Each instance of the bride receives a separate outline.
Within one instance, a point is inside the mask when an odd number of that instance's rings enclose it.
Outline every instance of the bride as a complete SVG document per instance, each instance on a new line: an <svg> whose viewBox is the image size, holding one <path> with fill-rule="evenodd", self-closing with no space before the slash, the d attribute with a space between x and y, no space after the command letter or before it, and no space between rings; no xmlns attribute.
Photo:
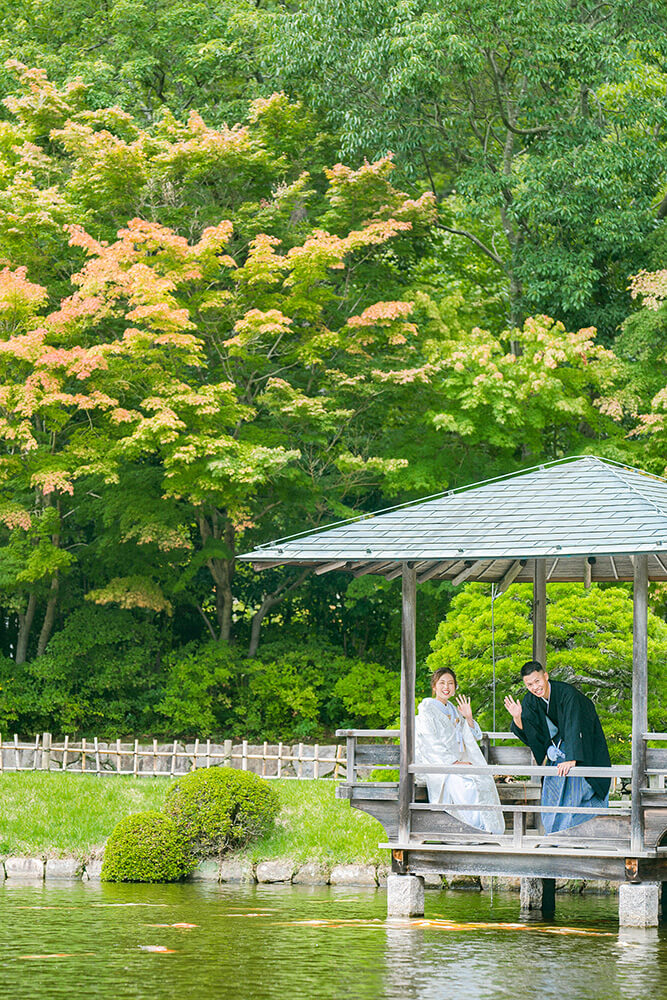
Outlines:
<svg viewBox="0 0 667 1000"><path fill-rule="evenodd" d="M451 701L456 692L457 682L453 669L445 667L435 671L431 679L433 697L424 699L419 705L416 723L415 760L419 764L447 765L452 764L485 765L486 761L477 744L482 734L472 715L470 700L461 694L456 698L458 709ZM426 775L430 803L480 805L478 810L453 810L451 814L463 822L493 834L503 834L505 829L502 812L483 808L484 805L500 805L499 798L492 775Z"/></svg>

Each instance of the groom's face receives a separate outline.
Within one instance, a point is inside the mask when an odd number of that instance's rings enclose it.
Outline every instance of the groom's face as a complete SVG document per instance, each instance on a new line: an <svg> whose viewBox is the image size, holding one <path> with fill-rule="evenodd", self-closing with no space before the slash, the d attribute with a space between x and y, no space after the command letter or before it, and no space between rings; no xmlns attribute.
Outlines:
<svg viewBox="0 0 667 1000"><path fill-rule="evenodd" d="M540 698L546 698L548 695L548 673L545 671L535 671L524 676L523 680L526 687L531 693Z"/></svg>

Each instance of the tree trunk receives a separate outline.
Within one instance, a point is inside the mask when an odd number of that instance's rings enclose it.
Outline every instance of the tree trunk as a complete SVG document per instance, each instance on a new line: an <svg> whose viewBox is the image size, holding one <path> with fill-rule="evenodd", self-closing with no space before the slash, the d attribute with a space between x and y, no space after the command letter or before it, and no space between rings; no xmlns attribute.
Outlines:
<svg viewBox="0 0 667 1000"><path fill-rule="evenodd" d="M37 651L37 656L43 656L52 631L55 620L58 599L59 579L57 571L52 578L49 596L42 626L39 637Z"/></svg>
<svg viewBox="0 0 667 1000"><path fill-rule="evenodd" d="M37 599L35 593L30 593L28 601L26 611L18 615L19 627L15 656L15 663L20 664L25 662L27 658L28 643L37 603Z"/></svg>
<svg viewBox="0 0 667 1000"><path fill-rule="evenodd" d="M231 554L228 559L213 556L207 560L207 565L215 583L216 613L219 631L218 641L230 642L231 633L233 602L232 581L234 570L235 529L233 523L225 517L221 519L219 512L214 511L209 521L202 511L198 519L201 539L204 545L213 540L222 540L226 548Z"/></svg>
<svg viewBox="0 0 667 1000"><path fill-rule="evenodd" d="M262 622L270 610L284 600L290 592L300 585L311 572L310 568L303 571L289 586L288 581L284 581L273 593L265 595L259 608L253 616L251 624L251 634L248 652L248 657L253 658L256 654L258 649Z"/></svg>

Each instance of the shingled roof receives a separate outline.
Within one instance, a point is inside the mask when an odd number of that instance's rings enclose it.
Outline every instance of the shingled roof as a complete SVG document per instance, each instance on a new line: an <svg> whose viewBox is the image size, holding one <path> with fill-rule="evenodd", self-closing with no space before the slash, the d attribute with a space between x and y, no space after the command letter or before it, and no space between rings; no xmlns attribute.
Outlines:
<svg viewBox="0 0 667 1000"><path fill-rule="evenodd" d="M409 561L417 568L418 580L432 579L506 581L509 573L516 581L533 579L534 559L546 558L548 580L581 580L587 575L594 580L629 580L633 578L632 554L649 553L649 579L667 580L667 480L602 458L588 456L566 460L358 518L312 532L268 543L241 557L260 569L281 564L310 565L319 573L334 569L349 570L356 575L371 572L391 578L400 574L402 562Z"/></svg>

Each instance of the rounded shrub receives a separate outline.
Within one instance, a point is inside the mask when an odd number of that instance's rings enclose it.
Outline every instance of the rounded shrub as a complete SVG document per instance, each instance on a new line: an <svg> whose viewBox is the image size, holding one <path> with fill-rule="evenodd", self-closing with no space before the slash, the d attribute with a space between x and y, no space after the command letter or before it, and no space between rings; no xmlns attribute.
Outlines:
<svg viewBox="0 0 667 1000"><path fill-rule="evenodd" d="M112 882L171 882L180 880L192 872L197 863L189 848L187 840L170 817L156 811L147 811L128 816L117 824L107 842L101 876L102 880Z"/></svg>
<svg viewBox="0 0 667 1000"><path fill-rule="evenodd" d="M269 832L273 827L279 806L278 795L268 782L252 773L224 767L216 767L208 769L198 769L177 780L169 789L164 807L165 811L174 821L180 833L186 837L193 852L200 857L221 854L228 850L245 846L251 839Z"/></svg>

